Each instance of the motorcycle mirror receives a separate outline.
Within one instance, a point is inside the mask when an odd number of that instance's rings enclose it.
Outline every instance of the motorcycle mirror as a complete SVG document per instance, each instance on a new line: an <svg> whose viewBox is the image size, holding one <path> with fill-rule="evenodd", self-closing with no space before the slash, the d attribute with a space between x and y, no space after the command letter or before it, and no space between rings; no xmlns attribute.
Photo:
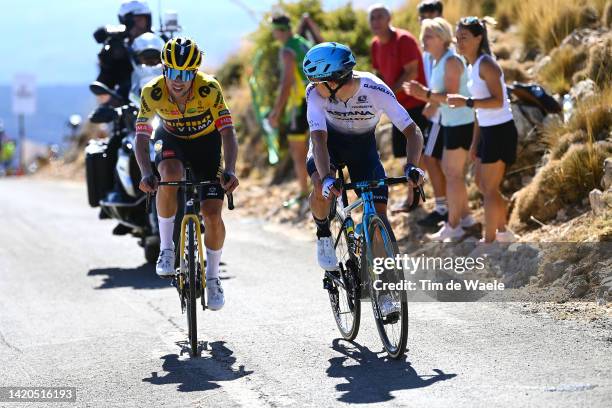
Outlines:
<svg viewBox="0 0 612 408"><path fill-rule="evenodd" d="M89 86L90 91L94 94L99 96L100 95L108 95L119 101L123 101L123 98L104 84L98 81L93 81Z"/></svg>

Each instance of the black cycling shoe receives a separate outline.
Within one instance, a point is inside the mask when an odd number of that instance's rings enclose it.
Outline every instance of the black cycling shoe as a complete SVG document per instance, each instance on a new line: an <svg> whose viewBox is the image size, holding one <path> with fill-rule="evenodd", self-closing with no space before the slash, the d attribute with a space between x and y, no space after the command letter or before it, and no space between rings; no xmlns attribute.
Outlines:
<svg viewBox="0 0 612 408"><path fill-rule="evenodd" d="M116 235L120 236L125 235L131 232L132 230L132 228L124 225L123 224L119 224L113 229L112 234L114 235Z"/></svg>
<svg viewBox="0 0 612 408"><path fill-rule="evenodd" d="M446 222L448 219L448 213L443 215L438 212L434 210L434 211L430 212L427 216L417 222L418 225L425 227L436 227L442 221Z"/></svg>

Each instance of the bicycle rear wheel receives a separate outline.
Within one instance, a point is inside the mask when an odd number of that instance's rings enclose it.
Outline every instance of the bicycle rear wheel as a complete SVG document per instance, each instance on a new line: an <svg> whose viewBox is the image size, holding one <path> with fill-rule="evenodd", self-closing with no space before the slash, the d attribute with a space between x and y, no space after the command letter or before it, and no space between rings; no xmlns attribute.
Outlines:
<svg viewBox="0 0 612 408"><path fill-rule="evenodd" d="M344 225L344 221L341 215L334 210L330 213L333 217L330 221L330 227L335 244L336 253L340 268L336 275L334 272L328 272L325 279L326 287L328 290L331 307L338 328L343 337L348 340L354 340L359 332L361 311L359 272L359 259L355 256L354 251L355 245L354 238L350 237ZM333 274L339 280L330 279L329 274Z"/></svg>
<svg viewBox="0 0 612 408"><path fill-rule="evenodd" d="M195 225L193 221L189 219L187 227L187 234L188 252L187 256L188 262L187 275L188 273L187 280L188 287L187 294L187 312L188 334L191 350L194 357L198 355L197 330L197 316L196 307L197 303L196 292L196 287L197 283L196 274L198 269L196 263L195 251L197 250L195 243Z"/></svg>
<svg viewBox="0 0 612 408"><path fill-rule="evenodd" d="M363 254L362 264L369 279L368 284L374 316L378 332L384 347L390 357L396 359L400 358L405 352L407 343L408 331L408 309L406 293L402 290L390 289L384 284L399 283L404 279L403 270L394 266L390 268L384 267L382 273L378 274L374 273L374 258L395 258L399 251L396 243L392 238L384 221L378 215L373 215L368 222L367 234L369 238L370 246Z"/></svg>

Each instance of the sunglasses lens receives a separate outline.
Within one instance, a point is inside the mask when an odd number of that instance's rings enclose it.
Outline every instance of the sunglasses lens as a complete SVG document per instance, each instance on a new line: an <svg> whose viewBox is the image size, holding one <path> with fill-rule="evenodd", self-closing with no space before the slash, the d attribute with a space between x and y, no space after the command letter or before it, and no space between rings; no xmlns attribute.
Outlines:
<svg viewBox="0 0 612 408"><path fill-rule="evenodd" d="M188 81L192 80L195 76L195 71L191 70L180 70L171 68L167 68L166 71L166 75L169 79L174 80Z"/></svg>

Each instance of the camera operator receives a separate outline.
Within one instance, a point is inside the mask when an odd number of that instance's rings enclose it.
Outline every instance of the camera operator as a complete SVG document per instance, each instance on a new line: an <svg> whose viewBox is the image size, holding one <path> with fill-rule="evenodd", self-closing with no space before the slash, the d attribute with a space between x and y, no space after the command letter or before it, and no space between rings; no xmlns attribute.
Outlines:
<svg viewBox="0 0 612 408"><path fill-rule="evenodd" d="M144 33L151 31L152 21L151 11L146 1L132 0L126 0L121 4L118 15L119 21L121 25L101 27L94 33L94 37L98 43L104 44L98 55L100 70L97 80L103 83L127 100L131 86L131 76L133 71L131 46L135 38ZM107 102L108 98L99 102Z"/></svg>

